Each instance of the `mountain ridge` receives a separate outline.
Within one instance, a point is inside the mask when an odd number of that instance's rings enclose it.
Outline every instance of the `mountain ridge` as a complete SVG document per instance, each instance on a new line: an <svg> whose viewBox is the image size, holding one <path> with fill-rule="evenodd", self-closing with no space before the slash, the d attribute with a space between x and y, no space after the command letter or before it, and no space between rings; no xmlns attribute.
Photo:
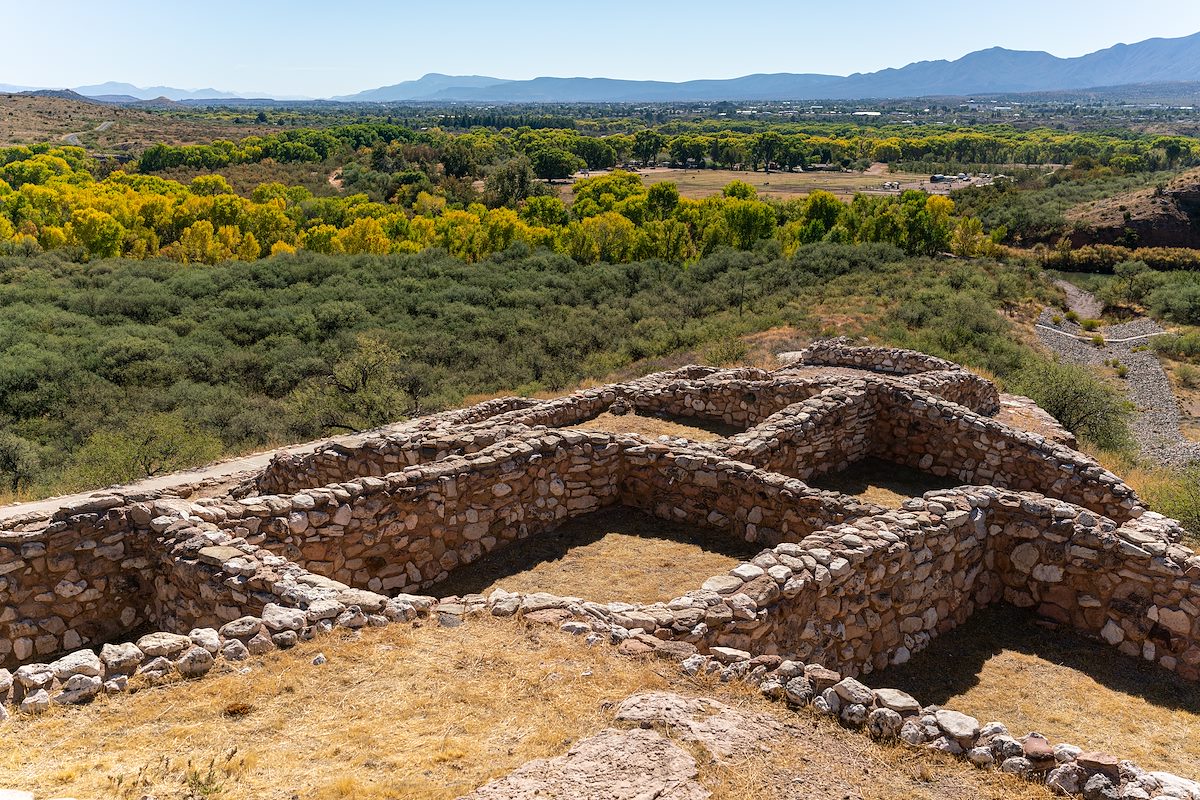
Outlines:
<svg viewBox="0 0 1200 800"><path fill-rule="evenodd" d="M1007 93L1048 92L1134 85L1200 81L1200 33L1176 38L1153 38L1131 44L1120 43L1082 56L1064 58L1042 51L1026 51L995 47L974 51L954 60L917 61L904 66L842 76L813 73L760 73L725 79L701 79L678 82L587 77L542 76L524 81L477 75L456 76L433 72L416 79L331 98L334 102L545 102L688 102L794 100L855 100ZM139 101L261 100L306 101L313 98L223 91L211 88L187 90L163 86L141 88L128 83L110 82L71 89L84 97L103 98L127 97ZM0 91L29 89L0 83Z"/></svg>

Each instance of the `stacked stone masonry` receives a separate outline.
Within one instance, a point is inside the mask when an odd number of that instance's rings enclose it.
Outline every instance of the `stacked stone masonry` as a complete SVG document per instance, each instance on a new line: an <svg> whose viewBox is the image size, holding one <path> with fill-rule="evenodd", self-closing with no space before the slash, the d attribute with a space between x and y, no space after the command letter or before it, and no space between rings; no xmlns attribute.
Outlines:
<svg viewBox="0 0 1200 800"><path fill-rule="evenodd" d="M776 372L689 367L545 401L508 398L430 417L303 456L279 457L244 491L197 501L110 492L61 510L48 520L0 534L0 667L25 669L25 679L7 682L0 669L0 700L24 705L40 690L66 703L123 687L117 678L134 670L201 675L213 661L290 644L336 626L384 625L431 611L444 620L480 614L538 614L621 644L719 660L731 652L803 662L854 677L900 663L989 603L1007 602L1106 642L1128 657L1147 659L1190 680L1200 680L1200 557L1180 544L1180 525L1146 510L1133 490L1082 453L995 419L1002 402L993 385L951 363L910 351L860 348L835 340L791 355ZM539 536L571 519L618 505L760 544L767 549L724 575L696 577L695 589L665 604L602 603L543 595L452 598L441 604L419 594L466 565L523 538ZM960 488L930 492L891 511L804 482L872 456L964 482ZM654 414L742 431L706 444L574 428L604 412ZM78 673L60 665L115 658L82 686Z"/></svg>

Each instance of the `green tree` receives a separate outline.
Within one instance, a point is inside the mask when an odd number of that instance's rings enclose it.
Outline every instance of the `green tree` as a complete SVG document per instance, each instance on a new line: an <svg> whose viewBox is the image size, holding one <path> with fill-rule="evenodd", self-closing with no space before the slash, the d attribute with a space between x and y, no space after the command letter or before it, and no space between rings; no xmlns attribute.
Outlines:
<svg viewBox="0 0 1200 800"><path fill-rule="evenodd" d="M1106 301L1118 301L1112 305L1119 303L1136 304L1142 303L1152 291L1162 284L1161 276L1154 272L1144 261L1132 260L1117 264L1114 268L1115 279L1107 291L1103 293Z"/></svg>
<svg viewBox="0 0 1200 800"><path fill-rule="evenodd" d="M635 158L639 159L644 167L656 160L666 143L665 137L653 129L642 129L635 134L632 152Z"/></svg>
<svg viewBox="0 0 1200 800"><path fill-rule="evenodd" d="M661 182L651 186L648 193L647 204L651 216L657 219L664 219L668 217L674 212L680 201L680 195L677 185L672 182Z"/></svg>
<svg viewBox="0 0 1200 800"><path fill-rule="evenodd" d="M5 476L11 491L15 495L23 482L28 483L34 478L41 464L39 448L34 443L14 434L0 430L0 475Z"/></svg>
<svg viewBox="0 0 1200 800"><path fill-rule="evenodd" d="M1015 381L1017 391L1031 398L1060 422L1067 430L1105 449L1120 450L1128 447L1131 442L1128 420L1130 413L1129 406L1118 390L1098 378L1092 370L1082 366L1039 359L1018 372Z"/></svg>
<svg viewBox="0 0 1200 800"><path fill-rule="evenodd" d="M552 147L541 147L530 153L529 157L535 175L539 178L551 181L570 177L575 172L585 166L585 162L571 153L561 149Z"/></svg>
<svg viewBox="0 0 1200 800"><path fill-rule="evenodd" d="M103 429L93 433L76 455L70 474L71 482L85 486L100 486L133 481L168 473L211 461L220 455L222 445L219 439L200 430L179 412L163 413L159 412L130 422L118 429Z"/></svg>
<svg viewBox="0 0 1200 800"><path fill-rule="evenodd" d="M330 430L359 431L377 427L421 412L421 399L434 392L441 376L427 365L413 361L382 338L360 333L356 338L354 351L336 363L325 377L311 381L297 389L290 399L290 404L311 433Z"/></svg>
<svg viewBox="0 0 1200 800"><path fill-rule="evenodd" d="M766 172L770 172L771 164L776 161L784 149L784 141L782 136L778 131L768 130L758 135L755 140L753 150L755 161L762 163Z"/></svg>
<svg viewBox="0 0 1200 800"><path fill-rule="evenodd" d="M539 182L529 158L522 156L508 160L491 171L485 181L484 197L489 206L496 207L503 206L514 207L522 201L531 197L554 194L554 190Z"/></svg>

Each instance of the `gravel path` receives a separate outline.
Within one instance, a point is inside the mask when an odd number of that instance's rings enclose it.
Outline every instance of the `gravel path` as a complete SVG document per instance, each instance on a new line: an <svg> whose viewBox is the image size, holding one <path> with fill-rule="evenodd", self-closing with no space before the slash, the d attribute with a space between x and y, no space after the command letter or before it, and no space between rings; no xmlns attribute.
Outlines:
<svg viewBox="0 0 1200 800"><path fill-rule="evenodd" d="M1069 282L1064 280L1055 280L1054 285L1063 290L1067 296L1068 308L1077 313L1081 318L1092 319L1099 317L1103 310L1103 303L1093 295Z"/></svg>
<svg viewBox="0 0 1200 800"><path fill-rule="evenodd" d="M1200 443L1189 441L1181 434L1178 404L1162 364L1153 350L1143 349L1154 335L1165 332L1156 322L1144 317L1098 330L1105 339L1106 345L1098 348L1089 341L1092 335L1070 321L1053 322L1054 311L1046 308L1039 317L1037 334L1041 342L1064 361L1093 367L1100 373L1106 360L1117 359L1128 368L1127 377L1122 381L1126 393L1135 409L1131 422L1131 429L1143 457L1168 466L1181 466L1193 460L1200 460ZM1084 318L1096 318L1103 306L1093 295L1064 282L1055 282L1067 292L1069 307Z"/></svg>

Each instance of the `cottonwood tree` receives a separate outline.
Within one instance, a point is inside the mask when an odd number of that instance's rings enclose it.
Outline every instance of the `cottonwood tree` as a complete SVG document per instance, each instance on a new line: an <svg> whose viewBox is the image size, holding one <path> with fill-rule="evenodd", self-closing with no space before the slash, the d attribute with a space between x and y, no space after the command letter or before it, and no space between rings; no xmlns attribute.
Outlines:
<svg viewBox="0 0 1200 800"><path fill-rule="evenodd" d="M665 137L656 131L649 129L642 129L635 134L632 151L634 156L645 166L656 159L666 143Z"/></svg>
<svg viewBox="0 0 1200 800"><path fill-rule="evenodd" d="M571 153L561 149L550 147L543 147L533 151L529 156L536 177L551 181L567 178L586 165L584 161Z"/></svg>

